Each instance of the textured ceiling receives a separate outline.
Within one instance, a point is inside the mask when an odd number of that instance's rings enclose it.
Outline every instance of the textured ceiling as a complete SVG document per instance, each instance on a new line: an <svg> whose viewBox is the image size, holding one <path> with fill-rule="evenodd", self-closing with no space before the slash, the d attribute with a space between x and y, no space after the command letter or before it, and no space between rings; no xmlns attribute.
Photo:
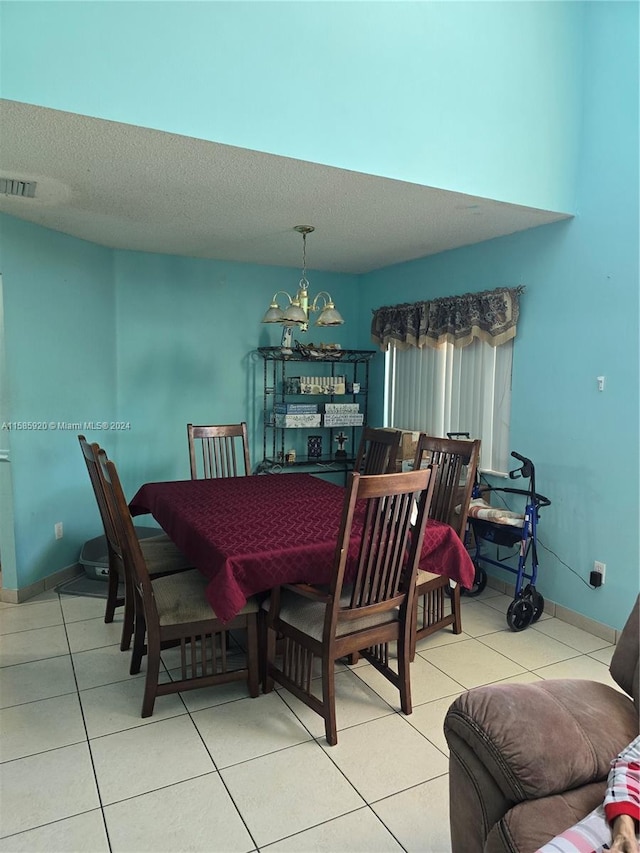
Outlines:
<svg viewBox="0 0 640 853"><path fill-rule="evenodd" d="M15 198L0 193L0 211L107 247L272 265L300 266L302 238L292 230L295 225L313 225L316 230L307 240L308 268L347 273L360 273L567 218L566 214L524 207L153 130L0 99L0 176L38 181L36 199Z"/></svg>

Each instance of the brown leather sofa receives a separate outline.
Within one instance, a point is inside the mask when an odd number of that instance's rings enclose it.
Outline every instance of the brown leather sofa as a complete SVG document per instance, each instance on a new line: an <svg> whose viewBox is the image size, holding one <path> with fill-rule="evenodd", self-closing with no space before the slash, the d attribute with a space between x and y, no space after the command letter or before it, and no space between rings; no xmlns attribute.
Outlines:
<svg viewBox="0 0 640 853"><path fill-rule="evenodd" d="M639 734L639 648L640 642L639 597L621 635L610 665L610 674L625 693L604 684L587 680L559 679L527 684L488 685L466 692L450 706L443 727L450 750L450 816L452 853L532 853L558 834L572 826L603 801L610 761Z"/></svg>

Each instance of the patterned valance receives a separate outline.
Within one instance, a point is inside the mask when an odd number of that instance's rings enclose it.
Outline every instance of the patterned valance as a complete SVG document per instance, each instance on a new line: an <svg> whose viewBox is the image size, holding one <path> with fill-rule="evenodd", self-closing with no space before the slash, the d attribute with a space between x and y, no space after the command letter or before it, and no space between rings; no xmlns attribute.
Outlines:
<svg viewBox="0 0 640 853"><path fill-rule="evenodd" d="M436 347L443 343L451 343L457 348L463 348L477 338L485 341L492 346L500 346L515 337L519 310L519 296L524 290L524 285L513 288L499 288L494 290L440 298L433 300L382 307L373 311L371 330L372 339L385 352L391 342L399 349L407 349L412 346L421 348L425 346Z"/></svg>

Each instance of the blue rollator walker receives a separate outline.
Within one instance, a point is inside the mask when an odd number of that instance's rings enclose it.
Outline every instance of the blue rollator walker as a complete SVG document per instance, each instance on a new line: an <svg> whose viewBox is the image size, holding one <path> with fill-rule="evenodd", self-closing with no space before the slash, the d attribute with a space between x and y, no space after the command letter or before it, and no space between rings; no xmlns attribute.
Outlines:
<svg viewBox="0 0 640 853"><path fill-rule="evenodd" d="M526 502L523 514L509 512L511 523L470 516L469 523L474 535L475 549L473 560L476 570L474 585L467 595L476 595L484 589L487 579L487 574L481 563L493 565L516 574L515 594L506 615L508 625L514 631L521 631L539 619L544 609L544 598L535 588L538 567L537 548L537 528L540 508L550 506L550 500L535 491L535 469L531 460L513 451L510 455L521 462L521 467L508 473L511 479L529 478L529 489L504 488L476 485L473 498L481 498L481 491L525 496ZM517 569L504 564L506 560L514 556L513 552L502 559L490 557L483 553L483 543L513 547L519 543L519 555ZM527 562L530 556L530 571L527 571Z"/></svg>

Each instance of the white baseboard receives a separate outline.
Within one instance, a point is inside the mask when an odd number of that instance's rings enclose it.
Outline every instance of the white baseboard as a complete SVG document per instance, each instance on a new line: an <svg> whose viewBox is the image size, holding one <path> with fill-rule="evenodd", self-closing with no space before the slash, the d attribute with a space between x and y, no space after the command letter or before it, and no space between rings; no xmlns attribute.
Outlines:
<svg viewBox="0 0 640 853"><path fill-rule="evenodd" d="M0 588L0 601L5 603L18 604L22 603L54 587L63 582L83 573L85 571L79 563L74 563L26 587L19 589Z"/></svg>
<svg viewBox="0 0 640 853"><path fill-rule="evenodd" d="M545 598L544 612L578 628L586 631L612 644L616 643L620 632L602 623L596 621ZM63 582L83 573L84 569L80 564L75 563L27 587L18 590L0 588L0 601L15 604L22 603ZM487 576L487 586L512 597L515 593L515 585L502 581L491 576Z"/></svg>
<svg viewBox="0 0 640 853"><path fill-rule="evenodd" d="M557 618L573 626L588 632L612 644L616 644L620 631L569 609L557 603L545 598L544 612ZM488 586L512 597L515 593L515 585L488 576L487 581Z"/></svg>

